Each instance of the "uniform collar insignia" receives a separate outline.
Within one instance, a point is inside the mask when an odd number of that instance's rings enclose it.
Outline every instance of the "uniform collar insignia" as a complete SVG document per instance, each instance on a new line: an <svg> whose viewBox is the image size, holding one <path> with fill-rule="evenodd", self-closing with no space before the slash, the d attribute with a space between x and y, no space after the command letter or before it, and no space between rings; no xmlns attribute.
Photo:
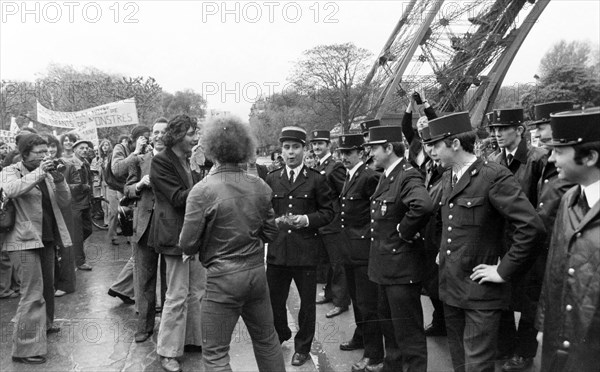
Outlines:
<svg viewBox="0 0 600 372"><path fill-rule="evenodd" d="M285 168L282 168L281 172L280 173L280 177L282 177L285 170Z"/></svg>
<svg viewBox="0 0 600 372"><path fill-rule="evenodd" d="M476 173L477 175L477 169L473 169L471 172L471 174L473 177Z"/></svg>
<svg viewBox="0 0 600 372"><path fill-rule="evenodd" d="M307 176L307 172L306 167L303 171L303 174L306 178Z"/></svg>

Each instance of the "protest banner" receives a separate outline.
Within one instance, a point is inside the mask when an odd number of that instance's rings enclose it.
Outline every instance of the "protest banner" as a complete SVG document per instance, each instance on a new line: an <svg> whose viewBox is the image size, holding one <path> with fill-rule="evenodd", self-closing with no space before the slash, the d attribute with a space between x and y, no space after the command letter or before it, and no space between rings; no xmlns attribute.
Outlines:
<svg viewBox="0 0 600 372"><path fill-rule="evenodd" d="M138 124L139 123L135 101L135 98L131 98L75 112L66 112L52 111L41 105L39 101L37 103L37 121L44 124L60 128L78 129L88 125L91 121L96 128L102 128Z"/></svg>

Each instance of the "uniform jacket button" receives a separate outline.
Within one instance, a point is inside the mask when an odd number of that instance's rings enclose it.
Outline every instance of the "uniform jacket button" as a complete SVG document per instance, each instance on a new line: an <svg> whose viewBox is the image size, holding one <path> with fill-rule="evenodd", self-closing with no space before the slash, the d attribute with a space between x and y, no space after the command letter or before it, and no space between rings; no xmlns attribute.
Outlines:
<svg viewBox="0 0 600 372"><path fill-rule="evenodd" d="M452 220L453 216L451 215L449 215L448 218L450 220Z"/></svg>
<svg viewBox="0 0 600 372"><path fill-rule="evenodd" d="M451 254L451 250L447 250L446 252L448 256L449 255Z"/></svg>
<svg viewBox="0 0 600 372"><path fill-rule="evenodd" d="M563 348L568 349L570 346L570 342L566 340L562 343Z"/></svg>
<svg viewBox="0 0 600 372"><path fill-rule="evenodd" d="M449 244L453 241L451 239L447 239L447 241Z"/></svg>
<svg viewBox="0 0 600 372"><path fill-rule="evenodd" d="M579 231L576 235L577 238L580 238L582 235L581 231L580 233Z"/></svg>
<svg viewBox="0 0 600 372"><path fill-rule="evenodd" d="M572 305L568 304L566 306L566 311L571 311L572 309Z"/></svg>
<svg viewBox="0 0 600 372"><path fill-rule="evenodd" d="M572 268L569 268L568 270L568 274L571 276L573 276L575 272L576 271Z"/></svg>
<svg viewBox="0 0 600 372"><path fill-rule="evenodd" d="M453 208L454 204L452 203L450 203L449 206L449 208Z"/></svg>
<svg viewBox="0 0 600 372"><path fill-rule="evenodd" d="M293 232L290 230L288 230L288 234L291 234Z"/></svg>

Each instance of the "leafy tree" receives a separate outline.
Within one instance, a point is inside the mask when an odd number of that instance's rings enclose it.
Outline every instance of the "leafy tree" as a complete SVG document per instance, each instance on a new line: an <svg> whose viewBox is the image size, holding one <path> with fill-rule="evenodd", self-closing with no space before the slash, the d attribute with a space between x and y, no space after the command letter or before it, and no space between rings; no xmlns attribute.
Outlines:
<svg viewBox="0 0 600 372"><path fill-rule="evenodd" d="M369 112L366 100L368 96L369 87L362 85L371 66L372 53L351 43L343 44L321 45L304 52L302 57L297 61L290 79L295 90L301 95L310 99L307 103L314 113L325 119L332 126L341 122L345 131L349 130L351 124L356 117L365 115Z"/></svg>
<svg viewBox="0 0 600 372"><path fill-rule="evenodd" d="M543 78L559 67L567 65L582 66L586 66L590 60L591 48L589 43L578 41L573 41L569 42L562 40L553 45L553 46L543 57L540 63L540 72Z"/></svg>
<svg viewBox="0 0 600 372"><path fill-rule="evenodd" d="M190 89L187 89L183 91L178 91L173 94L164 91L161 98L162 100L162 105L163 115L169 118L181 114L185 114L199 119L205 117L207 102L203 96Z"/></svg>

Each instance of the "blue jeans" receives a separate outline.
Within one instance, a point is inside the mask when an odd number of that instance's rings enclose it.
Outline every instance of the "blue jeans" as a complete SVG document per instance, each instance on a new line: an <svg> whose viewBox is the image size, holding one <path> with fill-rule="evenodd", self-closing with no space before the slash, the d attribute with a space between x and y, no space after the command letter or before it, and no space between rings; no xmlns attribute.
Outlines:
<svg viewBox="0 0 600 372"><path fill-rule="evenodd" d="M253 348L259 371L285 371L285 367L281 348L274 325L269 293L266 277L265 268L261 266L253 269L217 276L207 277L206 292L203 300L202 309L203 361L206 371L231 371L229 353L231 337L240 316L242 317L252 340Z"/></svg>

